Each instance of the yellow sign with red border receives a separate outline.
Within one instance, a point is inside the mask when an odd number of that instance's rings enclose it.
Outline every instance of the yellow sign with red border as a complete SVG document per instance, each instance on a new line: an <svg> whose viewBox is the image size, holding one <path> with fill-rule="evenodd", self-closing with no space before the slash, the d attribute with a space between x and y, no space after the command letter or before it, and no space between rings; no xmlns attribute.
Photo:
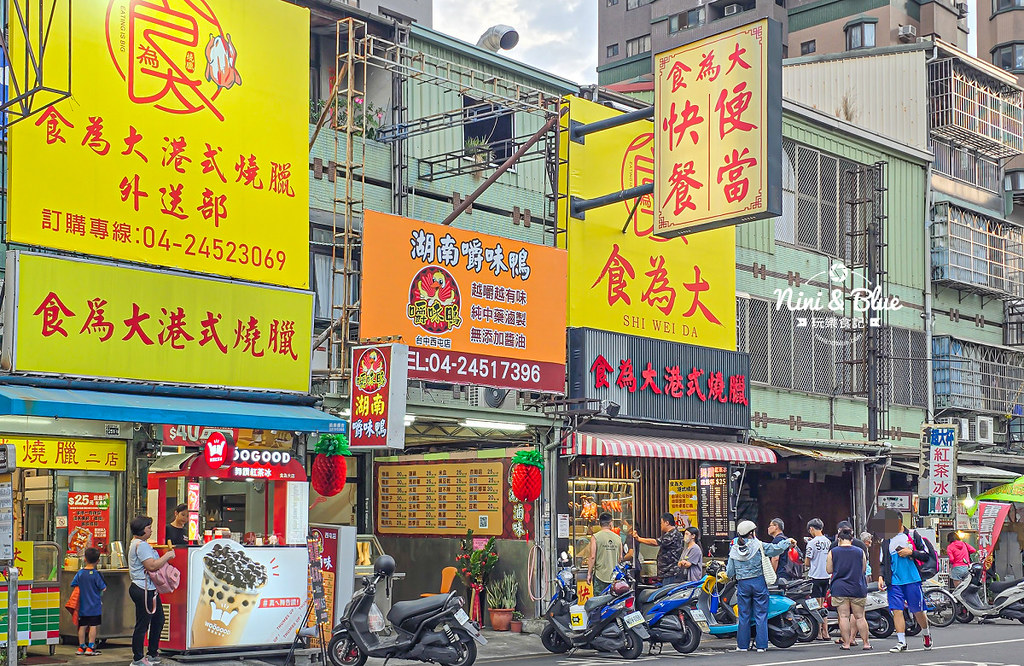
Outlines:
<svg viewBox="0 0 1024 666"><path fill-rule="evenodd" d="M276 0L93 0L75 3L70 29L66 20L45 26L49 43L71 42L72 98L47 106L42 112L11 127L9 241L87 254L301 288L308 286L308 92L309 10ZM12 30L11 70L24 73L33 69L17 57L27 57L21 30ZM68 70L67 55L54 48L40 63L45 70ZM69 0L56 0L56 16L67 16Z"/></svg>

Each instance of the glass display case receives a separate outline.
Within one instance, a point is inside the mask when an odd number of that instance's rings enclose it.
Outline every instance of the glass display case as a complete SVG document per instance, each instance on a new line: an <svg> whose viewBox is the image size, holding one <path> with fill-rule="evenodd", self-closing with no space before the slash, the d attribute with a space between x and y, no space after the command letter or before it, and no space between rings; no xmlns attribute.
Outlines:
<svg viewBox="0 0 1024 666"><path fill-rule="evenodd" d="M588 546L591 535L600 530L599 517L603 512L611 514L613 521L613 529L618 533L623 521L633 524L637 481L632 479L614 479L574 478L569 481L569 512L571 517L570 554L574 559L575 565L582 571L587 570L589 554Z"/></svg>

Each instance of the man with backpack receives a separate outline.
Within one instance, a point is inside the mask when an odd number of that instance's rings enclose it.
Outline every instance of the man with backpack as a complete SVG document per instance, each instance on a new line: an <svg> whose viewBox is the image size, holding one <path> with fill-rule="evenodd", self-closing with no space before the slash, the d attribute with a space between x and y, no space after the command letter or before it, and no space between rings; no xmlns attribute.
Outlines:
<svg viewBox="0 0 1024 666"><path fill-rule="evenodd" d="M802 578L802 570L800 564L802 560L797 546L792 546L789 550L778 556L772 558L772 564L776 571L778 580L796 580ZM781 518L773 518L767 529L768 534L772 539L773 545L789 541L789 537L784 534L785 524ZM796 560L792 556L792 551L796 551Z"/></svg>
<svg viewBox="0 0 1024 666"><path fill-rule="evenodd" d="M934 575L937 566L935 547L916 531L907 530L902 523L902 513L886 510L880 517L881 534L890 536L883 541L881 552L881 574L878 579L879 589L887 591L889 609L893 615L898 644L889 650L893 653L908 651L905 632L906 624L904 614L904 607L914 614L922 630L925 650L931 650L933 643L924 606L922 581Z"/></svg>

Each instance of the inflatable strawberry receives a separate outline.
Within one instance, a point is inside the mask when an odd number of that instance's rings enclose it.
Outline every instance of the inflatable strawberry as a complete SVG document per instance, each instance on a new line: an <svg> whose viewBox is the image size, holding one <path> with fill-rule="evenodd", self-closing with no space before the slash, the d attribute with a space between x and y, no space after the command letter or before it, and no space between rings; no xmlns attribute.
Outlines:
<svg viewBox="0 0 1024 666"><path fill-rule="evenodd" d="M311 482L314 490L322 496L329 497L338 494L344 487L346 482L347 466L344 456L351 455L346 437L339 434L322 434L315 445L316 456L312 465Z"/></svg>
<svg viewBox="0 0 1024 666"><path fill-rule="evenodd" d="M542 485L542 475L543 465L541 452L534 450L516 452L512 460L512 493L520 501L524 503L531 503L540 496Z"/></svg>

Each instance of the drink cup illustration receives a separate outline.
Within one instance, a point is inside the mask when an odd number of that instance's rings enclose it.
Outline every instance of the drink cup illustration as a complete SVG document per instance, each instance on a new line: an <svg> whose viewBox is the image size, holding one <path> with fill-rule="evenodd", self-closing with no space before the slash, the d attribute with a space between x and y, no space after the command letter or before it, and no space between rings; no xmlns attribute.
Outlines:
<svg viewBox="0 0 1024 666"><path fill-rule="evenodd" d="M208 647L231 646L239 644L253 610L258 604L260 595L269 578L265 566L251 559L243 550L217 544L203 557L204 573L191 630L193 647Z"/></svg>

